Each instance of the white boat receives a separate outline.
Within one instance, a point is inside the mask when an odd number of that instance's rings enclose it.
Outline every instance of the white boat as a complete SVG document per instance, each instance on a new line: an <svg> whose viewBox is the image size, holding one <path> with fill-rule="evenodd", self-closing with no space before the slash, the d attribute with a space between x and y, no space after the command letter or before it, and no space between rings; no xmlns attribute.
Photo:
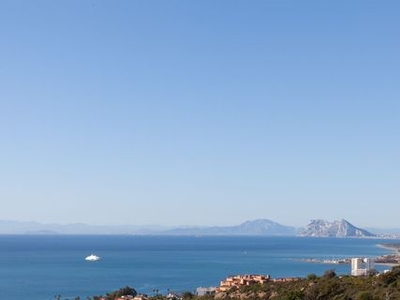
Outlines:
<svg viewBox="0 0 400 300"><path fill-rule="evenodd" d="M92 254L88 256L84 259L87 261L96 261L100 260L100 257L96 255Z"/></svg>

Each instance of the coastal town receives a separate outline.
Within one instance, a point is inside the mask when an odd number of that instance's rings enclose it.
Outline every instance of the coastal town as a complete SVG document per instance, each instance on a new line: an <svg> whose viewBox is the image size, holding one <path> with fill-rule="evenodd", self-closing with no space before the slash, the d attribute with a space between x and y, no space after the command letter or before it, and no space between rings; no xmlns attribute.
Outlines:
<svg viewBox="0 0 400 300"><path fill-rule="evenodd" d="M400 265L400 244L379 244L376 246L395 252L393 253L387 254L371 258L362 258L368 261L369 268L373 268L373 264L378 265L382 265L395 266ZM347 257L345 258L332 258L330 259L326 258L322 259L316 258L305 258L301 260L309 263L332 264L352 264L353 258Z"/></svg>

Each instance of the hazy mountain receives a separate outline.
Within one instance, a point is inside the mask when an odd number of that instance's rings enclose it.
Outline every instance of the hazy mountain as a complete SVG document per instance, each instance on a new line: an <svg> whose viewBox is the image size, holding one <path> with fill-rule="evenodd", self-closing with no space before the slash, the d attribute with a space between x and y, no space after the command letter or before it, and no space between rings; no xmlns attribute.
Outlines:
<svg viewBox="0 0 400 300"><path fill-rule="evenodd" d="M331 222L326 220L318 219L317 220L313 220L306 226L305 230L301 232L300 236L325 237L374 237L375 235L371 233L366 230L358 228L353 225L344 219Z"/></svg>
<svg viewBox="0 0 400 300"><path fill-rule="evenodd" d="M0 221L0 234L40 234L44 235L53 234L124 234L147 235L211 235L252 236L293 236L298 235L302 236L325 237L373 237L375 235L363 229L357 228L345 220L331 222L324 220L313 220L308 224L306 228L302 229L284 225L278 223L267 219L257 219L259 220L247 221L239 225L231 226L219 226L199 227L191 226L172 228L155 225L155 226L115 225L106 225L102 226L96 225L90 225L79 223L63 225L59 224L45 224L37 222Z"/></svg>
<svg viewBox="0 0 400 300"><path fill-rule="evenodd" d="M90 225L81 223L77 223L64 225L54 223L50 224L45 224L37 222L28 222L10 221L0 220L0 234L154 234L152 233L163 231L168 229L167 227L157 226L114 225Z"/></svg>
<svg viewBox="0 0 400 300"><path fill-rule="evenodd" d="M173 235L267 235L271 236L288 235L296 235L296 228L289 226L285 226L272 221L264 219L262 220L247 221L239 225L233 226L191 227L185 227L171 228L160 226L136 226L132 225L118 226L100 226L83 224L79 223L63 225L57 224L45 224L34 222L0 221L0 234L134 234Z"/></svg>
<svg viewBox="0 0 400 300"><path fill-rule="evenodd" d="M400 228L373 228L367 227L369 228L364 228L367 230L375 234L382 235L394 234L395 235L400 235Z"/></svg>
<svg viewBox="0 0 400 300"><path fill-rule="evenodd" d="M282 225L273 221L265 219L258 219L260 220L247 221L239 225L233 226L224 226L202 227L189 227L177 228L169 230L163 233L174 235L258 235L273 236L292 235L296 235L296 228L294 227Z"/></svg>

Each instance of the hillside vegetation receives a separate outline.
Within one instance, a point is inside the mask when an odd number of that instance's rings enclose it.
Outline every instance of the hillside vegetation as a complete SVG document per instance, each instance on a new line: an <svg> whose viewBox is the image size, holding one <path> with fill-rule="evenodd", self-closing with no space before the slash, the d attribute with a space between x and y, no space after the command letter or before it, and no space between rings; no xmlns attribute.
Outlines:
<svg viewBox="0 0 400 300"><path fill-rule="evenodd" d="M216 294L201 296L196 296L189 292L182 293L182 298L169 298L159 294L155 296L144 298L151 300L246 300L348 300L391 300L400 299L400 267L394 267L391 271L384 274L371 274L365 277L341 276L337 276L333 270L329 270L321 277L311 274L304 278L296 281L288 282L268 282L264 284L257 284L239 288L235 288L225 292L217 292ZM112 299L115 294L110 292L105 299ZM94 297L94 299L102 299L102 297Z"/></svg>
<svg viewBox="0 0 400 300"><path fill-rule="evenodd" d="M385 274L373 275L366 277L336 276L335 271L327 271L324 276L318 277L312 274L306 278L293 282L271 282L261 285L248 286L235 290L224 293L218 293L212 296L203 296L202 300L219 299L247 299L280 300L369 300L400 299L400 268L397 267Z"/></svg>

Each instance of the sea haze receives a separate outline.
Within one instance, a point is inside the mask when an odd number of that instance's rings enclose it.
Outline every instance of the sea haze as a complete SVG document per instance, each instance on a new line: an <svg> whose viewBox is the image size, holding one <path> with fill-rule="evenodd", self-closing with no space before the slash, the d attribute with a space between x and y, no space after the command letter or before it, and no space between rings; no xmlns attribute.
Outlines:
<svg viewBox="0 0 400 300"><path fill-rule="evenodd" d="M326 259L363 256L371 257L389 253L389 251L375 246L379 243L399 242L395 241L374 239L348 239L289 237L242 237L136 236L81 236L46 236L2 235L0 239L0 291L10 299L19 300L28 298L34 300L52 299L59 294L64 298L71 298L79 296L84 300L87 296L100 295L127 285L135 288L138 292L152 294L155 288L164 293L169 289L175 291L191 291L200 286L217 286L220 280L229 275L254 273L269 274L273 277L304 277L311 273L319 275L332 268L339 274L349 274L350 269L349 265L336 265L316 264L303 262L302 258L315 258ZM83 259L91 253L101 256L102 260L95 262L88 262Z"/></svg>

